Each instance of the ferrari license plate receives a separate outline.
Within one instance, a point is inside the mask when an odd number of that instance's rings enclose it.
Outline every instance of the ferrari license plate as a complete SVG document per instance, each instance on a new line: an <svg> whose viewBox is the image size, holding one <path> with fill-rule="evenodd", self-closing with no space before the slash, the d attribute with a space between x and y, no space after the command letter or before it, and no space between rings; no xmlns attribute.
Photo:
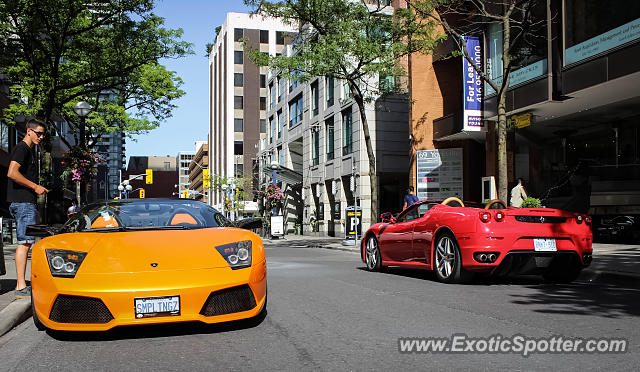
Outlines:
<svg viewBox="0 0 640 372"><path fill-rule="evenodd" d="M180 296L165 296L162 297L135 298L134 302L136 318L141 318L163 316L176 316L180 315Z"/></svg>
<svg viewBox="0 0 640 372"><path fill-rule="evenodd" d="M553 252L557 251L556 243L555 239L533 239L534 245L534 250L540 252Z"/></svg>

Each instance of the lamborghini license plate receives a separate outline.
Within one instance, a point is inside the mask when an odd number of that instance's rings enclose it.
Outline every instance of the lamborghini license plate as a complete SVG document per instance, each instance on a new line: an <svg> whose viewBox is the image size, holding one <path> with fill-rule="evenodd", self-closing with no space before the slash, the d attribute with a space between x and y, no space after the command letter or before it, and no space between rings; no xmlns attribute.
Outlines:
<svg viewBox="0 0 640 372"><path fill-rule="evenodd" d="M555 239L533 239L534 245L534 250L538 252L553 252L557 251L556 243Z"/></svg>
<svg viewBox="0 0 640 372"><path fill-rule="evenodd" d="M135 306L135 314L136 318L141 318L163 316L176 316L180 315L180 296L165 296L162 297L135 298L134 304Z"/></svg>

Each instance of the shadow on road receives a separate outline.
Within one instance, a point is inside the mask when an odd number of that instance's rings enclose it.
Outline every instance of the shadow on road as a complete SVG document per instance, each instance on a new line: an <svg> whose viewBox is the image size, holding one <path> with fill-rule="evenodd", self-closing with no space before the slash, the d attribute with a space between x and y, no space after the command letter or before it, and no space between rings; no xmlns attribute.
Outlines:
<svg viewBox="0 0 640 372"><path fill-rule="evenodd" d="M487 288L505 286L512 288L523 288L522 293L511 294L513 303L528 307L528 311L553 314L590 315L614 318L632 315L636 316L640 315L640 286L630 281L611 279L604 280L598 277L594 280L585 274L571 284L547 284L541 276L527 275L507 277L497 277L477 276L467 285ZM386 274L436 282L435 274L427 270L396 268L387 268L382 275ZM453 290L460 284L451 284ZM358 267L359 270L367 271L365 267ZM381 275L381 273L371 273L375 275Z"/></svg>
<svg viewBox="0 0 640 372"><path fill-rule="evenodd" d="M531 310L541 313L602 316L612 318L632 315L636 316L640 315L640 289L605 283L587 283L578 281L571 284L561 285L548 285L526 286L531 290L523 294L512 295L514 303L529 307L537 307Z"/></svg>
<svg viewBox="0 0 640 372"><path fill-rule="evenodd" d="M131 339L169 337L190 335L197 334L209 334L238 331L259 326L263 322L267 315L266 310L254 318L216 324L208 324L197 322L189 322L165 324L127 326L117 327L111 330L103 332L68 332L49 330L45 331L52 337L61 341L77 342L92 341L107 341Z"/></svg>

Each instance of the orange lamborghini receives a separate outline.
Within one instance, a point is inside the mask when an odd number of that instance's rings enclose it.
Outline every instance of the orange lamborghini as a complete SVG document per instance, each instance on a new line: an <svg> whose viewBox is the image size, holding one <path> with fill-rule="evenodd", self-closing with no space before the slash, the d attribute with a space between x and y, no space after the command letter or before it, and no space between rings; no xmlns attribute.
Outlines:
<svg viewBox="0 0 640 372"><path fill-rule="evenodd" d="M32 255L32 291L33 319L38 329L85 331L109 330L115 326L190 321L213 323L256 317L266 309L267 288L265 251L261 238L250 231L236 228L219 212L203 203L185 199L131 199L109 201L88 205L75 214L59 229L39 225L29 226L29 233L38 236L48 236L34 245Z"/></svg>

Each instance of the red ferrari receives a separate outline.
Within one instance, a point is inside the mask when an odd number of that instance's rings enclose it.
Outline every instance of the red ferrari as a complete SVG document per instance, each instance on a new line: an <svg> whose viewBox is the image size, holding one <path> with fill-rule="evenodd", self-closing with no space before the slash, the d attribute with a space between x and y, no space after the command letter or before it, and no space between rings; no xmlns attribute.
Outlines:
<svg viewBox="0 0 640 372"><path fill-rule="evenodd" d="M542 274L546 280L556 282L570 282L576 279L582 269L590 264L592 257L592 241L591 220L589 216L548 208L507 208L504 202L496 199L485 206L466 206L457 198L449 198L443 201L426 200L418 202L403 211L395 219L389 212L382 215L383 222L374 225L365 233L361 246L361 257L370 271L379 271L388 266L423 268L434 271L439 281L450 283L464 282L470 280L473 273L485 273L498 275L521 274Z"/></svg>

